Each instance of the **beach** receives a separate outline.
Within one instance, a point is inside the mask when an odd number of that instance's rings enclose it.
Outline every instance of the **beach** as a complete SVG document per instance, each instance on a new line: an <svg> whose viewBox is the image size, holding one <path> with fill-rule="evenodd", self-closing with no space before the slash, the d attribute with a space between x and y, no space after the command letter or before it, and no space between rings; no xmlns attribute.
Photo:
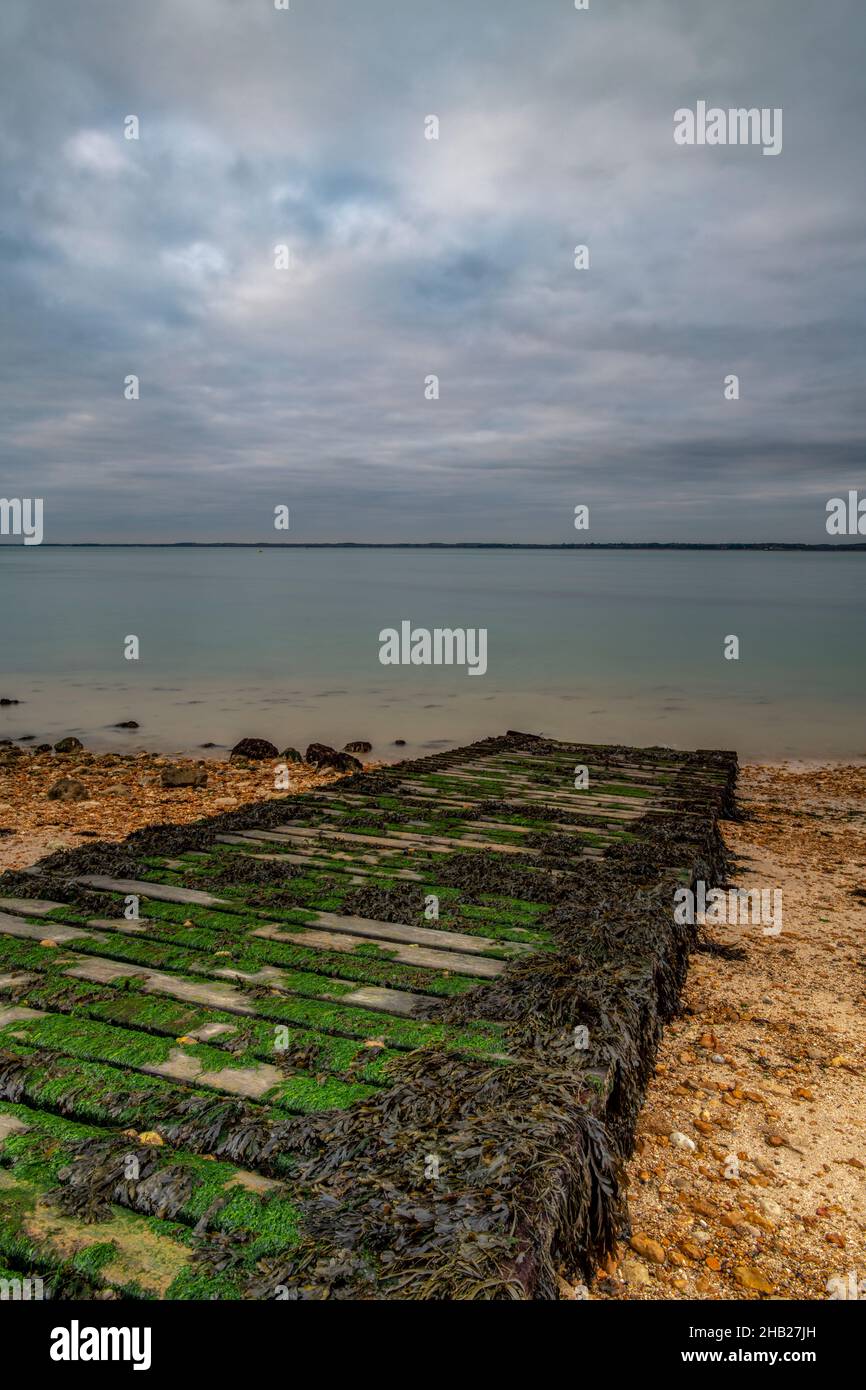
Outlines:
<svg viewBox="0 0 866 1390"><path fill-rule="evenodd" d="M749 924L707 928L707 948L693 953L679 1016L665 1028L627 1173L631 1231L599 1268L589 1296L605 1300L827 1298L861 1268L866 1232L866 1155L861 1142L866 1115L866 980L863 945L866 920L866 767L852 764L752 764L741 768L738 793L744 820L723 822L724 839L736 857L736 887L779 885L784 899L783 927L778 936ZM273 789L277 761L171 759L157 754L31 753L6 749L0 755L0 869L20 869L55 851L98 839L116 843L136 829L163 822L181 824L287 794ZM291 766L290 794L339 780L305 763ZM47 800L47 789L62 777L79 779L89 799L70 803ZM167 768L208 775L204 787L164 787ZM560 1270L560 1296L576 1298L584 1286L576 1270Z"/></svg>
<svg viewBox="0 0 866 1390"><path fill-rule="evenodd" d="M119 841L145 826L165 822L185 824L249 804L305 790L334 781L334 772L319 771L310 764L285 764L280 758L253 762L225 757L208 761L143 752L125 755L92 753L84 749L71 754L32 753L0 747L0 871L22 868L49 854L94 840ZM81 784L88 799L71 801L48 800L48 791L66 778ZM169 769L207 780L203 786L163 786L163 775ZM275 791L276 772L282 766L287 772L288 786Z"/></svg>
<svg viewBox="0 0 866 1390"><path fill-rule="evenodd" d="M862 766L745 765L737 794L748 819L723 825L725 839L738 857L737 886L781 885L784 902L783 930L778 936L765 936L759 927L711 929L711 940L745 951L736 960L702 952L692 955L681 1017L666 1027L638 1129L637 1148L628 1166L632 1237L623 1241L599 1278L593 1296L618 1299L850 1299L864 1275L863 1252L866 1247L866 1009L866 771ZM695 1149L680 1148L671 1135L686 1136Z"/></svg>

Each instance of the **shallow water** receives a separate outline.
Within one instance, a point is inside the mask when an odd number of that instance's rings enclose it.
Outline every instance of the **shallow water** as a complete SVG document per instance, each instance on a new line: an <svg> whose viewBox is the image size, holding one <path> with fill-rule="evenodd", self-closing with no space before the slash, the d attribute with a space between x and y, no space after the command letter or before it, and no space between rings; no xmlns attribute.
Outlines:
<svg viewBox="0 0 866 1390"><path fill-rule="evenodd" d="M469 741L510 727L587 741L736 748L743 757L858 758L866 754L863 708L866 658L862 556L763 552L600 552L55 548L0 545L0 694L23 702L0 710L0 739L35 734L38 741L76 732L91 748L188 750L213 741L217 757L243 735L264 736L283 746L367 738L382 759ZM475 678L456 667L382 666L378 632L405 619L417 627L485 627L488 632L488 673ZM740 637L740 660L725 661L722 647L729 633ZM124 638L133 633L140 639L140 660L124 660ZM136 718L138 731L112 731L111 723Z"/></svg>

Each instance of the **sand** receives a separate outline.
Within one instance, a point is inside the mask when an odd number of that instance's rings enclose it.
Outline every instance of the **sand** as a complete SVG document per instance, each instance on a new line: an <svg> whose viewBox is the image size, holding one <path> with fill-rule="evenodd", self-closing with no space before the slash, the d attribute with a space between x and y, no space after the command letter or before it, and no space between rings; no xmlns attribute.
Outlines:
<svg viewBox="0 0 866 1390"><path fill-rule="evenodd" d="M694 956L684 996L684 1015L667 1029L638 1130L638 1149L628 1167L633 1239L624 1240L591 1292L592 1297L632 1299L740 1299L866 1297L866 899L854 891L866 889L866 768L825 765L746 766L741 776L740 798L753 819L724 826L727 841L740 857L738 887L782 887L783 927L779 936L765 937L760 926L713 927L712 938L745 948L745 960L729 960L703 953ZM676 1147L668 1137L677 1131L693 1141L695 1152Z"/></svg>
<svg viewBox="0 0 866 1390"><path fill-rule="evenodd" d="M290 764L288 789L275 790L275 771L281 760L246 763L210 760L201 764L190 758L172 758L145 753L129 755L79 753L68 755L23 753L20 757L0 749L0 871L27 866L55 850L71 848L94 839L119 841L138 828L159 822L186 823L254 802L305 790L334 781L334 772L319 772L306 764ZM166 767L196 768L200 766L208 776L206 788L163 788L160 775ZM64 777L82 782L91 799L71 802L48 800L47 791Z"/></svg>

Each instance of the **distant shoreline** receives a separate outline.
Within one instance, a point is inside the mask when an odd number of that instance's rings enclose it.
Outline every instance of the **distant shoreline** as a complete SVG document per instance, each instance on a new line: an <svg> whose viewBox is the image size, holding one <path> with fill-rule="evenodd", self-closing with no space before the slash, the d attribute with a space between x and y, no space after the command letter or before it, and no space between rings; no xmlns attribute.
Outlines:
<svg viewBox="0 0 866 1390"><path fill-rule="evenodd" d="M39 548L231 548L295 550L317 549L476 550L578 551L593 550L739 551L826 552L866 553L866 542L808 543L784 542L628 542L542 543L500 542L283 542L261 541L240 542L222 541L168 541L162 542L43 542ZM16 548L16 543L7 543L10 548Z"/></svg>

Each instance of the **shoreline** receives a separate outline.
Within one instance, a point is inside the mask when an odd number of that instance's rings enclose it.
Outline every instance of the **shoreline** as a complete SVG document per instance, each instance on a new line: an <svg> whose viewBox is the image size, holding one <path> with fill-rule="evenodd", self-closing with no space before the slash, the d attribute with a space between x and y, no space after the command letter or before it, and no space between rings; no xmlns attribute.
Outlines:
<svg viewBox="0 0 866 1390"><path fill-rule="evenodd" d="M85 748L71 754L49 753L25 746L0 744L0 871L28 867L45 855L98 839L118 842L136 830L164 822L184 824L248 804L306 791L335 780L335 774L302 762L289 764L289 787L275 790L275 770L284 761L280 758L256 761L232 760L228 748L172 754L142 750L121 753ZM792 775L866 769L866 755L844 758L750 758L741 762L741 771L756 769ZM163 787L161 774L169 768L192 772L200 768L208 778L205 787ZM87 800L48 800L48 790L64 777L81 782L88 792ZM364 766L387 765L413 753L409 747L391 759L364 760Z"/></svg>

